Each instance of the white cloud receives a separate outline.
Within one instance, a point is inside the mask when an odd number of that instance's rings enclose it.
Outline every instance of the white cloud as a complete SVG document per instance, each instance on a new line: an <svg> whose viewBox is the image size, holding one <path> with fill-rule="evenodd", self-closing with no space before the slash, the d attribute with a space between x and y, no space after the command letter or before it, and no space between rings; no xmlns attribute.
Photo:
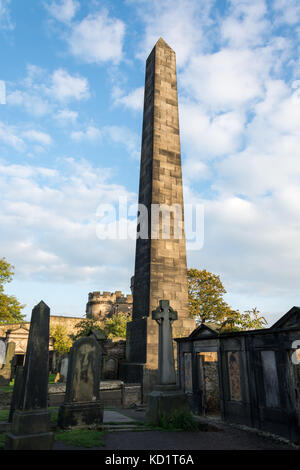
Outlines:
<svg viewBox="0 0 300 470"><path fill-rule="evenodd" d="M85 281L101 282L101 278L109 277L113 278L118 269L128 272L128 268L134 256L134 240L99 240L96 235L96 226L99 221L96 216L97 206L102 203L118 204L119 197L127 198L130 204L135 201L137 195L127 192L125 187L111 183L109 169L92 167L86 160L78 162L70 158L61 163L59 171L41 167L0 164L0 183L4 197L0 200L1 246L7 257L17 268L17 278L24 279L50 281L56 282Z"/></svg>
<svg viewBox="0 0 300 470"><path fill-rule="evenodd" d="M22 138L18 135L17 136L18 132L17 130L14 126L10 126L2 122L0 122L0 141L4 144L12 147L21 152L24 148L24 142Z"/></svg>
<svg viewBox="0 0 300 470"><path fill-rule="evenodd" d="M74 131L71 133L71 137L74 141L81 142L87 141L92 142L96 142L101 139L105 139L113 143L124 146L129 154L134 158L139 158L139 136L135 133L131 131L128 127L124 126L105 126L100 129L90 125L84 130Z"/></svg>
<svg viewBox="0 0 300 470"><path fill-rule="evenodd" d="M78 112L76 111L71 110L67 109L61 109L56 113L54 117L63 124L67 124L70 123L74 124L76 121L78 117Z"/></svg>
<svg viewBox="0 0 300 470"><path fill-rule="evenodd" d="M276 23L280 24L285 23L289 25L295 25L299 22L300 18L300 6L298 0L290 0L287 2L284 0L274 0L272 4L274 9L277 14L275 19Z"/></svg>
<svg viewBox="0 0 300 470"><path fill-rule="evenodd" d="M89 63L103 63L109 61L117 63L122 59L122 49L125 30L125 26L123 22L116 18L109 17L108 12L105 10L94 14L90 14L81 21L73 24L67 40L71 54L79 58L83 61Z"/></svg>
<svg viewBox="0 0 300 470"><path fill-rule="evenodd" d="M114 106L115 105L122 105L126 108L131 109L135 111L139 111L143 109L144 93L144 87L139 87L129 93L128 95L124 95L120 89L115 89L113 93Z"/></svg>
<svg viewBox="0 0 300 470"><path fill-rule="evenodd" d="M33 149L37 152L43 151L45 146L49 146L52 142L52 139L50 135L44 132L40 131L34 129L24 130L17 126L11 126L4 123L0 121L0 141L3 145L11 147L20 152L25 152L23 151L30 149L34 145Z"/></svg>
<svg viewBox="0 0 300 470"><path fill-rule="evenodd" d="M101 131L97 128L93 126L89 126L83 131L73 131L71 134L71 138L76 141L80 142L81 141L87 140L92 142L95 141L99 140L102 136L102 135Z"/></svg>
<svg viewBox="0 0 300 470"><path fill-rule="evenodd" d="M270 21L266 19L267 8L264 0L231 0L229 3L229 14L222 23L221 28L222 37L227 41L230 46L239 48L244 47L262 45L267 35L270 31L271 25Z"/></svg>
<svg viewBox="0 0 300 470"><path fill-rule="evenodd" d="M36 117L44 116L50 112L52 108L51 104L38 92L34 91L30 92L23 90L16 90L7 94L7 99L6 101L8 105L16 106L20 106L24 107L27 112Z"/></svg>
<svg viewBox="0 0 300 470"><path fill-rule="evenodd" d="M145 37L138 55L143 61L148 56L154 45L161 36L176 53L177 62L178 66L183 66L193 53L206 47L208 43L203 30L211 24L209 17L209 12L213 2L207 0L203 1L197 0L179 0L175 2L171 0L154 0L150 2L146 1L140 2L139 11L140 16L145 25Z"/></svg>
<svg viewBox="0 0 300 470"><path fill-rule="evenodd" d="M264 81L268 75L270 68L270 59L266 51L260 50L259 52L248 49L241 50L227 49L223 49L212 54L200 55L193 57L181 76L182 85L188 93L200 102L205 104L206 107L224 111L232 109L263 97L264 91Z"/></svg>
<svg viewBox="0 0 300 470"><path fill-rule="evenodd" d="M12 30L16 27L15 26L11 19L10 12L10 0L0 0L0 30L8 31Z"/></svg>
<svg viewBox="0 0 300 470"><path fill-rule="evenodd" d="M39 144L48 146L49 145L52 143L52 139L50 135L46 133L39 131L33 130L23 131L22 135L24 138L30 141L39 143Z"/></svg>
<svg viewBox="0 0 300 470"><path fill-rule="evenodd" d="M183 167L183 181L186 183L191 181L192 180L196 181L201 182L201 180L205 180L209 179L212 175L210 170L208 166L204 163L201 161L195 161L195 159L191 158L185 160Z"/></svg>
<svg viewBox="0 0 300 470"><path fill-rule="evenodd" d="M90 96L88 80L84 77L70 75L66 70L62 69L58 69L53 72L51 79L51 87L47 91L53 98L59 101L80 100L86 99Z"/></svg>
<svg viewBox="0 0 300 470"><path fill-rule="evenodd" d="M140 151L139 147L140 143L140 139L138 135L130 130L128 127L122 126L105 126L103 129L104 136L114 142L125 146L128 152L132 157L136 159L140 157Z"/></svg>
<svg viewBox="0 0 300 470"><path fill-rule="evenodd" d="M10 84L6 99L7 106L19 106L34 117L42 117L52 113L53 118L63 124L73 123L77 120L78 112L65 108L59 109L63 106L72 101L80 101L88 99L90 95L89 84L87 79L83 76L70 74L67 70L61 68L54 70L51 75L48 71L30 63L27 67L27 76L18 83Z"/></svg>
<svg viewBox="0 0 300 470"><path fill-rule="evenodd" d="M203 112L201 105L186 103L182 103L180 110L181 134L186 154L192 153L199 158L199 156L204 160L228 154L237 150L241 144L245 121L245 117L242 112L235 111L231 111L210 117L208 113Z"/></svg>
<svg viewBox="0 0 300 470"><path fill-rule="evenodd" d="M51 16L53 16L56 20L67 23L71 21L74 17L80 7L79 1L75 0L61 0L60 3L54 2L53 1L49 4L45 4L46 9L47 9Z"/></svg>

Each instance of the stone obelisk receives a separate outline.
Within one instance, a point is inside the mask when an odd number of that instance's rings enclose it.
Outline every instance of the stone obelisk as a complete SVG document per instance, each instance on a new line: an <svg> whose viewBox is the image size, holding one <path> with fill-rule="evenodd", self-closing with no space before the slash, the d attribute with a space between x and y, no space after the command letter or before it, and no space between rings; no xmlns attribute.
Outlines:
<svg viewBox="0 0 300 470"><path fill-rule="evenodd" d="M169 300L173 307L178 313L178 320L173 332L174 336L188 335L195 327L194 321L189 317L186 254L184 227L181 160L178 109L178 103L175 53L161 37L155 45L146 62L146 70L140 175L139 192L139 203L148 209L147 229L148 237L137 237L133 294L133 317L127 328L127 363L122 366L121 377L128 382L142 382L144 401L157 382L158 358L158 328L151 318L151 313L163 299ZM151 217L151 208L162 204L170 210L170 237L166 237L162 232L162 215L154 221L153 212ZM182 226L180 236L174 222L178 217L171 209L175 207L179 209ZM138 219L137 231L141 234L141 224ZM160 224L157 232L157 220Z"/></svg>

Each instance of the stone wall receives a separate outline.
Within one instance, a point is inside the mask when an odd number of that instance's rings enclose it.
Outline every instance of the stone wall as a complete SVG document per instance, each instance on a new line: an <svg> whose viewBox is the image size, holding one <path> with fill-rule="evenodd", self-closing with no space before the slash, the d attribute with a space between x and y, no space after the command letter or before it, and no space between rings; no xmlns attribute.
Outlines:
<svg viewBox="0 0 300 470"><path fill-rule="evenodd" d="M18 323L4 324L0 325L0 337L7 342L15 342L16 346L16 351L14 352L18 355L25 355L26 351L29 332L30 322L22 322ZM84 319L81 317L73 317L50 315L50 329L57 326L61 326L67 330L68 334L76 333L75 325ZM53 342L50 334L50 340L49 347L51 351L53 348Z"/></svg>
<svg viewBox="0 0 300 470"><path fill-rule="evenodd" d="M100 381L100 400L103 402L104 406L119 406L130 407L134 403L137 405L141 403L141 384L124 384L122 381L116 380L110 381ZM64 384L50 384L48 387L48 406L60 406L64 401L66 385Z"/></svg>

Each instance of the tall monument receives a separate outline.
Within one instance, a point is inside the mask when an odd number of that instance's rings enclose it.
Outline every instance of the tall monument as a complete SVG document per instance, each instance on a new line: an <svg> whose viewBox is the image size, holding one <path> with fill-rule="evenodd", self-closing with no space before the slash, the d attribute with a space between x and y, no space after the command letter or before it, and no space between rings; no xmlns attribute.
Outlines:
<svg viewBox="0 0 300 470"><path fill-rule="evenodd" d="M151 317L152 310L156 308L160 300L167 299L178 313L178 319L173 331L174 337L189 334L195 327L194 321L189 317L186 254L184 224L181 162L175 53L161 37L155 45L146 62L146 70L140 175L139 192L139 203L147 208L148 214L146 222L146 237L142 233L145 223L138 217L134 282L133 287L133 313L132 320L127 327L127 363L123 365L121 375L126 381L143 383L144 399L157 382L158 358L158 327ZM168 223L168 209L170 217L170 236L162 229L164 216L156 217L154 209L164 204L166 220ZM178 225L178 210L180 220ZM143 215L141 209L139 215Z"/></svg>

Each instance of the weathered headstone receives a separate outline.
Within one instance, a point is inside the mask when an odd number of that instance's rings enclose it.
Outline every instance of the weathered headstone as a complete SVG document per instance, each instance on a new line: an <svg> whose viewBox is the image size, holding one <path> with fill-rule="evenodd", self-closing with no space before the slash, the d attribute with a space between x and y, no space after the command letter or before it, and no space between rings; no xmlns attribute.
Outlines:
<svg viewBox="0 0 300 470"><path fill-rule="evenodd" d="M15 343L13 342L9 342L7 346L6 352L5 363L0 371L0 385L2 386L9 385L11 379L12 373L12 364L15 353Z"/></svg>
<svg viewBox="0 0 300 470"><path fill-rule="evenodd" d="M172 323L176 320L178 315L169 304L169 300L160 300L159 305L152 313L152 319L158 323L159 327L158 376L158 383L153 390L148 396L148 406L146 416L146 421L155 425L159 424L161 416L169 417L174 411L179 412L191 412L186 394L180 389L176 383L176 377L173 346L172 335Z"/></svg>
<svg viewBox="0 0 300 470"><path fill-rule="evenodd" d="M52 448L54 435L50 431L50 414L47 408L48 394L48 370L49 366L48 362L49 352L49 330L50 308L42 301L35 306L32 312L29 335L26 354L26 358L21 385L20 398L13 414L11 432L7 434L6 439L5 448L11 450L48 450Z"/></svg>
<svg viewBox="0 0 300 470"><path fill-rule="evenodd" d="M5 364L6 352L6 345L4 341L2 340L0 340L0 369Z"/></svg>
<svg viewBox="0 0 300 470"><path fill-rule="evenodd" d="M68 364L69 358L67 357L63 357L61 361L60 372L60 377L59 381L65 383L67 379L68 368Z"/></svg>
<svg viewBox="0 0 300 470"><path fill-rule="evenodd" d="M74 343L70 351L65 400L59 411L58 423L60 427L65 428L79 426L102 424L103 420L103 405L100 400L99 393L101 369L101 350L95 338L92 336L81 338Z"/></svg>
<svg viewBox="0 0 300 470"><path fill-rule="evenodd" d="M11 402L9 417L8 422L12 422L12 420L15 409L17 409L21 400L22 385L23 381L23 377L24 367L22 366L16 366L16 371L14 385Z"/></svg>

